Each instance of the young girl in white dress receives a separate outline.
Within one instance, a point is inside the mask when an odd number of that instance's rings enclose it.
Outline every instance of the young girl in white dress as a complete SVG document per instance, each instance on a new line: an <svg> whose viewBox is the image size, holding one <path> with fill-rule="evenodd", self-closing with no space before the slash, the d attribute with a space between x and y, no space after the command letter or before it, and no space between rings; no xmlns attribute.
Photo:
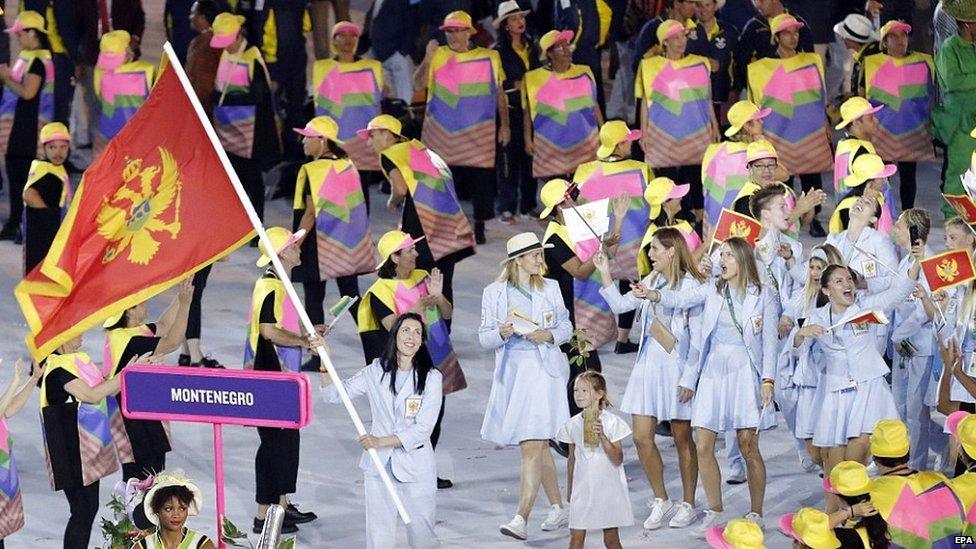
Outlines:
<svg viewBox="0 0 976 549"><path fill-rule="evenodd" d="M702 307L696 306L689 309L663 307L646 300L646 289L653 288L689 292L703 284L705 277L698 269L681 231L667 226L655 232L647 252L654 270L624 296L611 276L607 257L601 253L594 257L603 285L600 292L616 314L638 309L640 338L637 357L619 408L633 416L634 440L640 461L654 494L649 515L642 526L649 530L660 528L670 515L669 527L677 528L689 526L698 516L695 504L698 464L691 427L691 391L679 391L679 381L686 368L697 368L697 355L690 344L692 333L699 332ZM683 491L682 501L677 504L669 500L665 485L663 461L655 440L655 429L659 421L669 421L677 452Z"/></svg>
<svg viewBox="0 0 976 549"><path fill-rule="evenodd" d="M605 378L598 372L590 370L577 375L574 385L574 401L584 411L574 416L559 429L556 439L569 445L567 470L570 502L569 525L571 534L570 549L583 549L585 541L586 530L602 528L605 548L621 548L618 527L630 526L634 523L625 473L622 465L623 457L622 440L631 434L631 430L624 420L607 410L611 405L608 399ZM588 442L585 431L588 421L585 416L594 418L590 427L593 437Z"/></svg>
<svg viewBox="0 0 976 549"><path fill-rule="evenodd" d="M684 370L678 389L684 395L696 391L692 407L691 424L695 427L699 471L708 502L701 525L692 533L703 539L709 527L724 522L720 470L714 454L717 433L734 430L746 465L750 497L750 512L744 517L762 526L766 471L758 443L758 430L773 428L776 415L771 407L778 345L777 339L778 297L774 289L762 286L752 248L742 238L730 238L720 246L718 279L687 292L665 289L648 291L648 299L668 307L688 308L704 304L700 334L693 336L692 344L699 356L697 363Z"/></svg>

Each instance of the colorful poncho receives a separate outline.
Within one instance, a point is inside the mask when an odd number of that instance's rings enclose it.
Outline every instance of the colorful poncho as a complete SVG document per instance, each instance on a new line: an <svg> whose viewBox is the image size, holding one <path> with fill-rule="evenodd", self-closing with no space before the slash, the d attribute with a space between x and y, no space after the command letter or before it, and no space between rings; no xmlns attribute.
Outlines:
<svg viewBox="0 0 976 549"><path fill-rule="evenodd" d="M11 79L22 85L32 62L36 59L42 61L45 71L45 78L40 91L37 128L38 135L43 126L53 120L54 112L54 85L55 73L53 60L50 50L25 50L20 53L10 70ZM20 99L9 87L5 87L0 102L0 155L6 154L7 148L14 122L16 107ZM38 139L37 150L38 157L43 153L43 147Z"/></svg>
<svg viewBox="0 0 976 549"><path fill-rule="evenodd" d="M308 185L315 212L315 234L317 249L318 268L320 280L329 280L344 276L360 274L373 271L376 263L376 254L372 239L360 178L355 165L348 159L320 159L304 164L299 171L295 191L294 210L305 210L306 185Z"/></svg>
<svg viewBox="0 0 976 549"><path fill-rule="evenodd" d="M421 297L429 294L426 282L428 275L427 271L415 269L407 279L391 279L379 278L364 294L357 313L357 322L360 333L380 330L380 319L372 312L370 296L374 296L396 315L403 314L415 305ZM425 309L423 316L427 334L426 344L435 368L441 371L443 394L460 391L468 386L451 343L447 325L436 306Z"/></svg>
<svg viewBox="0 0 976 549"><path fill-rule="evenodd" d="M155 66L143 61L135 61L124 64L111 72L97 67L94 72L94 90L100 106L98 123L93 134L93 156L97 157L112 138L116 135L147 99L155 78Z"/></svg>
<svg viewBox="0 0 976 549"><path fill-rule="evenodd" d="M875 114L881 127L874 139L881 157L887 162L902 161L929 161L934 159L934 150L932 144L931 114L934 95L934 66L932 57L924 53L911 53L903 58L895 58L880 52L864 59L866 94L872 104L886 106Z"/></svg>
<svg viewBox="0 0 976 549"><path fill-rule="evenodd" d="M340 145L352 159L357 169L375 171L380 169L378 158L364 139L357 139L356 131L366 127L370 120L381 113L381 105L383 86L383 74L381 62L370 59L359 59L350 63L342 63L334 59L325 59L314 62L312 72L312 85L315 116L326 115L334 119L339 127L338 138L342 141Z"/></svg>
<svg viewBox="0 0 976 549"><path fill-rule="evenodd" d="M799 53L793 57L785 59L763 58L748 65L748 85L750 100L762 108L772 108L772 113L764 120L763 128L767 137L774 145L779 155L779 160L791 174L821 173L831 170L832 161L825 109L823 69L821 58L815 53Z"/></svg>
<svg viewBox="0 0 976 549"><path fill-rule="evenodd" d="M746 158L747 143L730 141L710 145L706 150L702 159L702 167L701 171L704 193L705 222L708 227L716 227L722 208L731 209L734 201L740 191L750 179Z"/></svg>
<svg viewBox="0 0 976 549"><path fill-rule="evenodd" d="M215 80L215 91L217 95L213 111L214 128L222 145L227 152L243 158L252 158L254 145L257 106L253 104L223 105L220 98L237 94L249 95L254 71L259 70L268 71L258 48L252 46L239 54L230 54L225 50L221 56Z"/></svg>
<svg viewBox="0 0 976 549"><path fill-rule="evenodd" d="M443 160L418 141L412 140L394 145L383 151L382 156L388 158L395 166L402 176L410 194L434 260L438 260L451 254L474 246L473 232L466 216L461 208L456 193L451 172Z"/></svg>
<svg viewBox="0 0 976 549"><path fill-rule="evenodd" d="M498 51L477 47L462 53L455 52L446 46L441 46L432 57L428 70L427 107L422 133L422 141L441 156L449 166L461 166L485 168L493 168L495 164L496 120L498 109L498 93L502 86L504 75Z"/></svg>
<svg viewBox="0 0 976 549"><path fill-rule="evenodd" d="M12 440L5 417L0 417L0 541L20 529L24 526L24 517L18 473L12 452Z"/></svg>
<svg viewBox="0 0 976 549"><path fill-rule="evenodd" d="M533 177L542 178L572 174L580 164L593 160L598 145L597 100L595 79L590 69L582 65L572 65L566 72L559 73L543 68L533 70L526 73L523 80L522 103L532 124L532 140L535 151L533 159Z"/></svg>
<svg viewBox="0 0 976 549"><path fill-rule="evenodd" d="M260 332L260 318L262 305L269 294L274 292L274 315L276 320L275 327L295 333L301 333L299 317L292 300L288 298L282 281L273 277L262 277L257 280L254 287L249 315L249 320L245 342L244 363L244 369L253 369L255 365L255 360ZM302 347L295 347L274 345L283 372L300 372L302 363Z"/></svg>
<svg viewBox="0 0 976 549"><path fill-rule="evenodd" d="M946 549L960 547L954 540L963 533L965 512L964 505L950 487L942 475L931 471L926 471L907 476L883 476L876 480L871 492L871 501L887 523L892 549Z"/></svg>
<svg viewBox="0 0 976 549"><path fill-rule="evenodd" d="M706 149L712 143L710 131L713 117L711 98L710 66L708 59L697 55L688 55L678 60L669 60L660 56L643 59L640 64L635 81L635 95L638 99L645 98L647 102L647 122L645 132L651 145L645 153L645 160L652 167L667 167L699 164Z"/></svg>
<svg viewBox="0 0 976 549"><path fill-rule="evenodd" d="M117 428L121 426L121 415L115 397L107 397L94 404L70 401L62 404L50 404L47 399L47 381L50 374L61 367L90 387L95 387L105 381L106 377L84 352L50 355L47 359L40 392L40 408L48 469L52 490L87 486L118 470L121 456L115 443L118 439ZM72 447L68 442L74 438L77 432L78 447ZM80 478L74 475L80 470Z"/></svg>

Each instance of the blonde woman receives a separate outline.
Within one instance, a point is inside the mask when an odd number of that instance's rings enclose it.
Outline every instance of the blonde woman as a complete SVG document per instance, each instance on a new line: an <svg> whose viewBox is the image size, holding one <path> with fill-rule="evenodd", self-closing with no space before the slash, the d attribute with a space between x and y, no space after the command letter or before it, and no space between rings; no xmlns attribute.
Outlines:
<svg viewBox="0 0 976 549"><path fill-rule="evenodd" d="M482 301L482 318L479 334L481 347L495 351L495 368L490 395L481 431L482 438L499 445L520 447L522 458L521 482L517 513L510 522L499 527L503 534L521 540L527 539L526 524L541 483L552 507L541 527L546 532L568 525L568 513L562 503L554 462L548 442L569 419L566 387L569 375L569 362L558 346L571 339L573 329L557 283L543 277L545 270L544 247L535 234L526 232L512 237L507 244L508 255L498 280L485 288Z"/></svg>
<svg viewBox="0 0 976 549"><path fill-rule="evenodd" d="M687 399L694 395L691 423L695 428L699 471L708 502L700 527L693 532L696 537L703 537L709 528L725 521L721 490L721 475L715 455L715 439L719 433L734 429L746 465L751 507L745 518L763 526L763 504L766 480L766 469L759 448L757 430L773 428L775 420L772 404L777 349L777 295L774 289L762 286L752 248L742 238L729 238L719 248L719 268L715 283L702 285L690 292L667 289L643 289L652 303L660 303L666 307L687 308L704 305L700 332L692 335L692 344L698 360L683 371L678 389L680 398Z"/></svg>
<svg viewBox="0 0 976 549"><path fill-rule="evenodd" d="M600 292L616 314L637 309L640 314L640 340L637 358L620 405L622 411L633 414L634 439L640 461L654 494L650 514L642 526L649 530L660 528L667 517L671 516L668 525L673 528L687 527L699 516L695 504L698 464L691 428L691 392L679 388L679 381L686 368L696 368L697 351L689 345L691 334L699 332L702 307L696 306L688 309L663 307L646 301L646 288L668 289L683 292L693 291L704 283L706 277L698 269L681 231L672 227L657 229L651 241L647 254L654 270L625 295L621 295L611 276L608 259L602 253L595 256L594 262L599 270L603 286ZM670 421L672 434L678 451L678 460L683 490L682 502L675 503L668 498L664 479L663 462L655 441L655 429L659 421Z"/></svg>

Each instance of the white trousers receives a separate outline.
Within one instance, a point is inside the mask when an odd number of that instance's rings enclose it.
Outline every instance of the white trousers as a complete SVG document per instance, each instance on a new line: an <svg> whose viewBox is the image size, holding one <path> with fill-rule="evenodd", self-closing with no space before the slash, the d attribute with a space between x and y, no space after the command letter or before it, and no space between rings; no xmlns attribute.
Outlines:
<svg viewBox="0 0 976 549"><path fill-rule="evenodd" d="M930 389L930 385L939 383L932 375L933 356L921 356L905 359L896 354L892 370L892 392L899 415L907 425L910 439L910 456L909 466L917 470L928 470L927 459L930 451L945 458L948 440L941 426L931 419L931 408L924 403L925 395Z"/></svg>
<svg viewBox="0 0 976 549"><path fill-rule="evenodd" d="M408 544L411 549L435 547L439 544L434 531L436 517L436 478L422 481L405 483L397 480L392 471L391 464L387 462L386 469L400 498L411 518L411 523L406 525ZM390 549L396 547L396 534L401 521L395 505L379 476L371 474L364 474L366 509L367 549Z"/></svg>

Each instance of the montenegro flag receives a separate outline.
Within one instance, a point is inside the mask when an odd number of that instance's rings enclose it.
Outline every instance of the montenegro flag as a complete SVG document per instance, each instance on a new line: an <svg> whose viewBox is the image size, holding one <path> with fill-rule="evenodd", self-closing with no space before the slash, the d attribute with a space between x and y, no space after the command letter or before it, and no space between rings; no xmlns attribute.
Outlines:
<svg viewBox="0 0 976 549"><path fill-rule="evenodd" d="M730 238L738 237L742 238L748 242L750 246L754 246L759 237L761 230L761 224L753 218L728 209L722 209L714 234L713 240L720 243Z"/></svg>
<svg viewBox="0 0 976 549"><path fill-rule="evenodd" d="M976 223L976 203L974 203L973 199L967 195L949 195L943 194L944 199L953 207L966 223L971 224Z"/></svg>
<svg viewBox="0 0 976 549"><path fill-rule="evenodd" d="M942 253L922 260L920 265L931 292L955 286L976 279L976 271L970 254L967 249L959 249Z"/></svg>
<svg viewBox="0 0 976 549"><path fill-rule="evenodd" d="M247 242L253 235L253 227L174 66L165 66L147 101L109 144L85 173L46 258L16 286L15 295L30 327L26 342L34 358L39 360L67 341L114 314L149 299Z"/></svg>

